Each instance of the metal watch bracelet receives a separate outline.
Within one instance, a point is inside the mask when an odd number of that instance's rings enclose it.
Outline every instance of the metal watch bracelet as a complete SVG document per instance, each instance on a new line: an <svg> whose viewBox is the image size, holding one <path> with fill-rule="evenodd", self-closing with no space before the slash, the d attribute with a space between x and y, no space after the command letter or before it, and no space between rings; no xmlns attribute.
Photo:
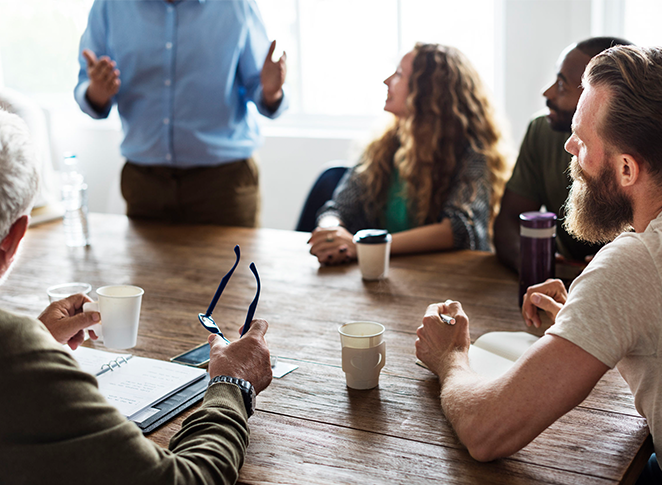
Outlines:
<svg viewBox="0 0 662 485"><path fill-rule="evenodd" d="M209 387L217 383L224 382L230 383L236 385L240 389L246 410L249 418L254 414L256 398L256 394L253 386L249 381L230 376L220 375L221 376L216 376L210 380Z"/></svg>

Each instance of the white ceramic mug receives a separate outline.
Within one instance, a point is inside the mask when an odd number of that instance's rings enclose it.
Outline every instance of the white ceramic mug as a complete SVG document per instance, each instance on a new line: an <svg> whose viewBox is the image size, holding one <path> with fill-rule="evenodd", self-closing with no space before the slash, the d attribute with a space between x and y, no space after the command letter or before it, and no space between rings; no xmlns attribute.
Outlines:
<svg viewBox="0 0 662 485"><path fill-rule="evenodd" d="M362 321L364 322L348 322L338 328L342 349L342 368L346 375L347 386L354 389L372 389L378 385L380 372L385 364L385 343L382 336L386 328L381 323Z"/></svg>
<svg viewBox="0 0 662 485"><path fill-rule="evenodd" d="M390 256L391 236L386 230L372 229L366 229L357 232L353 238L355 244L359 266L364 280L376 280L388 278Z"/></svg>
<svg viewBox="0 0 662 485"><path fill-rule="evenodd" d="M83 305L83 311L98 311L101 315L101 324L94 325L88 328L102 338L105 346L114 349L127 349L136 346L142 296L145 290L136 286L124 285L114 285L99 288L95 291L99 297L98 302L88 302Z"/></svg>

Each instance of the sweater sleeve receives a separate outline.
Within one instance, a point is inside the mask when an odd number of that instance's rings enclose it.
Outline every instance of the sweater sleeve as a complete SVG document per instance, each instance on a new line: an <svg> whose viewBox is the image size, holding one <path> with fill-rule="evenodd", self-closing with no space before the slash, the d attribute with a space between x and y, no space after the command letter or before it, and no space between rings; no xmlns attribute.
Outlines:
<svg viewBox="0 0 662 485"><path fill-rule="evenodd" d="M365 191L365 187L362 182L356 171L356 166L346 173L340 181L330 201L326 202L324 206L318 211L317 218L318 223L323 217L331 215L338 217L343 225L349 232L353 234L362 229L371 228L376 228L378 223L370 220L365 212L362 200L362 196Z"/></svg>
<svg viewBox="0 0 662 485"><path fill-rule="evenodd" d="M465 168L452 185L451 192L442 209L439 220L450 219L452 228L454 249L490 250L489 225L491 209L490 201L491 197L491 190L485 157L470 150L464 160Z"/></svg>
<svg viewBox="0 0 662 485"><path fill-rule="evenodd" d="M248 442L247 418L239 388L230 384L216 384L209 389L202 406L185 421L180 432L173 437L168 451L147 439L137 427L106 402L98 390L96 379L79 368L73 357L56 342L40 322L0 311L0 387L11 392L11 399L0 399L0 415L5 418L0 429L0 483L25 484L31 483L106 484L129 483L154 484L235 483Z"/></svg>

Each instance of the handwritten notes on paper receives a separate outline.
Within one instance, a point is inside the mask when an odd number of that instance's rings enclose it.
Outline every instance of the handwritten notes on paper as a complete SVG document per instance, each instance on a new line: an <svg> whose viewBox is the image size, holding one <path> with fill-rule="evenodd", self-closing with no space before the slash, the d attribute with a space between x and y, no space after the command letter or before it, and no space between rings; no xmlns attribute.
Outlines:
<svg viewBox="0 0 662 485"><path fill-rule="evenodd" d="M84 347L80 347L71 353L84 370L97 376L100 392L110 404L114 406L126 417L131 418L143 410L164 399L190 384L202 378L206 374L205 370L153 359L122 354L117 354Z"/></svg>

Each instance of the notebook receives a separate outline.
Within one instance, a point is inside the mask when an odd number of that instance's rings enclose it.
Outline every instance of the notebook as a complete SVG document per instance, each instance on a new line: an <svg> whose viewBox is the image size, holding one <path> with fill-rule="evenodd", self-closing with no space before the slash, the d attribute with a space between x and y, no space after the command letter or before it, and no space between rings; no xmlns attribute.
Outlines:
<svg viewBox="0 0 662 485"><path fill-rule="evenodd" d="M500 376L507 372L514 364L517 359L532 345L539 339L537 336L524 332L489 332L479 337L469 349L469 363L472 369L477 373L491 378L495 378Z"/></svg>
<svg viewBox="0 0 662 485"><path fill-rule="evenodd" d="M145 434L164 422L199 401L205 393L209 379L205 370L164 361L127 354L120 354L79 346L75 351L70 351L83 370L96 376L101 394L126 417L137 424Z"/></svg>
<svg viewBox="0 0 662 485"><path fill-rule="evenodd" d="M496 378L506 373L514 364L517 359L532 345L539 339L536 336L525 332L489 332L481 336L470 346L468 354L470 367L478 374L491 378ZM426 367L420 360L416 363Z"/></svg>

